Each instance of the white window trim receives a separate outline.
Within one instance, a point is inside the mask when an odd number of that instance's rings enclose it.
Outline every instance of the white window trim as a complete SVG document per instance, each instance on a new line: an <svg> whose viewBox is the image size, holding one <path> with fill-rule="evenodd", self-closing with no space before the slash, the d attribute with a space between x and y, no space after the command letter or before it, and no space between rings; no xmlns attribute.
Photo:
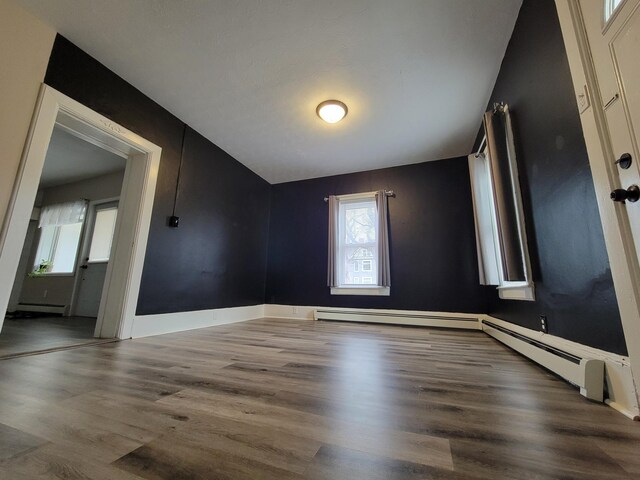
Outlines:
<svg viewBox="0 0 640 480"><path fill-rule="evenodd" d="M358 295L381 296L390 296L390 287L362 286L354 285L349 286L337 287L331 287L331 295Z"/></svg>
<svg viewBox="0 0 640 480"><path fill-rule="evenodd" d="M525 277L526 281L508 281L504 279L504 273L501 267L497 266L499 280L499 284L497 287L499 298L507 300L535 301L535 288L533 280L531 278L531 269L527 238L524 222L524 211L520 186L517 176L517 172L511 169L511 180L514 187L513 194L517 212L517 224L518 234L523 253L523 257ZM495 215L490 216L494 239L497 239L499 235ZM495 257L496 260L502 258L499 242L494 241ZM495 205L493 196L489 195L490 210L495 211ZM490 175L488 175L488 181L490 186L490 190L493 191L493 181ZM488 149L486 146L482 152L488 160L489 154Z"/></svg>
<svg viewBox="0 0 640 480"><path fill-rule="evenodd" d="M330 295L347 295L370 296L390 296L390 287L385 287L377 286L374 284L363 284L359 285L345 285L333 287L330 288ZM371 192L340 195L336 196L338 202L343 201L356 202L360 200L368 200L375 199L377 192ZM340 219L338 219L338 223L340 223Z"/></svg>
<svg viewBox="0 0 640 480"><path fill-rule="evenodd" d="M79 264L78 260L78 256L80 249L80 244L85 228L85 222L77 222L82 224L80 236L76 250L76 254L71 272L43 272L37 275L39 277L74 277L76 273L77 268ZM56 250L60 233L60 226L56 226L56 231L54 240L52 248L52 255L55 255ZM32 270L38 269L39 264L34 257L34 263ZM41 232L38 238L38 242L42 241L41 240ZM36 258L37 256L37 252L39 249L39 244L36 248Z"/></svg>

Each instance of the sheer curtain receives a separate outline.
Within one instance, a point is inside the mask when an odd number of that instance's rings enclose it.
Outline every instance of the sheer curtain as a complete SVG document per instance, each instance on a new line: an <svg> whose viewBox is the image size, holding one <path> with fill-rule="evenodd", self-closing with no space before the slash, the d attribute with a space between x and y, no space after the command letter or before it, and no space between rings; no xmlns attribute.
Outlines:
<svg viewBox="0 0 640 480"><path fill-rule="evenodd" d="M87 204L87 200L78 200L78 201L49 205L42 207L39 222L39 228L50 226L59 226L79 223L83 222L86 214Z"/></svg>

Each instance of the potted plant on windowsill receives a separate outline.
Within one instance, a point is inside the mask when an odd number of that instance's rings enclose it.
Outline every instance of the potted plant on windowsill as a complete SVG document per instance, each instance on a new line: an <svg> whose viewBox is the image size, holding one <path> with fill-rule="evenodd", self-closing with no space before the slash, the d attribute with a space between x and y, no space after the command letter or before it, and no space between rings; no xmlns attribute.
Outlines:
<svg viewBox="0 0 640 480"><path fill-rule="evenodd" d="M29 273L29 277L38 277L48 273L52 265L51 261L43 260L41 260L41 261L37 268L33 271Z"/></svg>

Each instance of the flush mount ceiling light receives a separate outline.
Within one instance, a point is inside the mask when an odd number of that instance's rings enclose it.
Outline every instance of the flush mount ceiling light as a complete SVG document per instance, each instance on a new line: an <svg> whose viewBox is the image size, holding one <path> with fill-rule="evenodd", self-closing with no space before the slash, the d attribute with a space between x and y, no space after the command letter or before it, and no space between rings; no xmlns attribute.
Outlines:
<svg viewBox="0 0 640 480"><path fill-rule="evenodd" d="M328 100L319 104L316 110L317 115L322 119L328 123L336 123L343 119L346 115L348 111L347 106L343 102L336 100Z"/></svg>

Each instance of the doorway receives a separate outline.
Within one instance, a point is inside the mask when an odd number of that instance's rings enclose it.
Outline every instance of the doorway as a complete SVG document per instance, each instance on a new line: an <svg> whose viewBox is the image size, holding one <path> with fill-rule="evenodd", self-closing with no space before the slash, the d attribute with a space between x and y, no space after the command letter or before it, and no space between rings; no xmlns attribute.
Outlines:
<svg viewBox="0 0 640 480"><path fill-rule="evenodd" d="M117 201L111 199L120 197L126 163L126 158L93 144L56 124L49 143L28 228L10 298L3 330L0 334L0 355L47 349L93 342L100 301L113 239ZM92 255L91 262L85 255Z"/></svg>
<svg viewBox="0 0 640 480"><path fill-rule="evenodd" d="M75 316L97 318L101 301L103 286L110 255L117 218L118 206L118 201L99 201L90 205L87 220L87 226L82 244L80 264L77 269L76 291L72 303L71 313Z"/></svg>
<svg viewBox="0 0 640 480"><path fill-rule="evenodd" d="M130 338L140 284L161 149L48 86L43 85L4 224L0 233L0 314L0 358L3 336L13 332L13 346L10 341L6 346L15 352L17 340L13 321L5 321L5 311L25 316L24 328L33 328L39 315L49 315L48 330L43 328L43 335L50 341L62 330L70 330L69 341ZM109 172L97 171L99 163L88 156L71 168L52 168L48 161L61 138L107 159ZM49 186L48 200L44 189L53 172L63 179L61 185ZM84 178L67 181L74 171L76 175L84 173ZM69 346L53 344L52 348ZM33 286L37 293L29 291Z"/></svg>

